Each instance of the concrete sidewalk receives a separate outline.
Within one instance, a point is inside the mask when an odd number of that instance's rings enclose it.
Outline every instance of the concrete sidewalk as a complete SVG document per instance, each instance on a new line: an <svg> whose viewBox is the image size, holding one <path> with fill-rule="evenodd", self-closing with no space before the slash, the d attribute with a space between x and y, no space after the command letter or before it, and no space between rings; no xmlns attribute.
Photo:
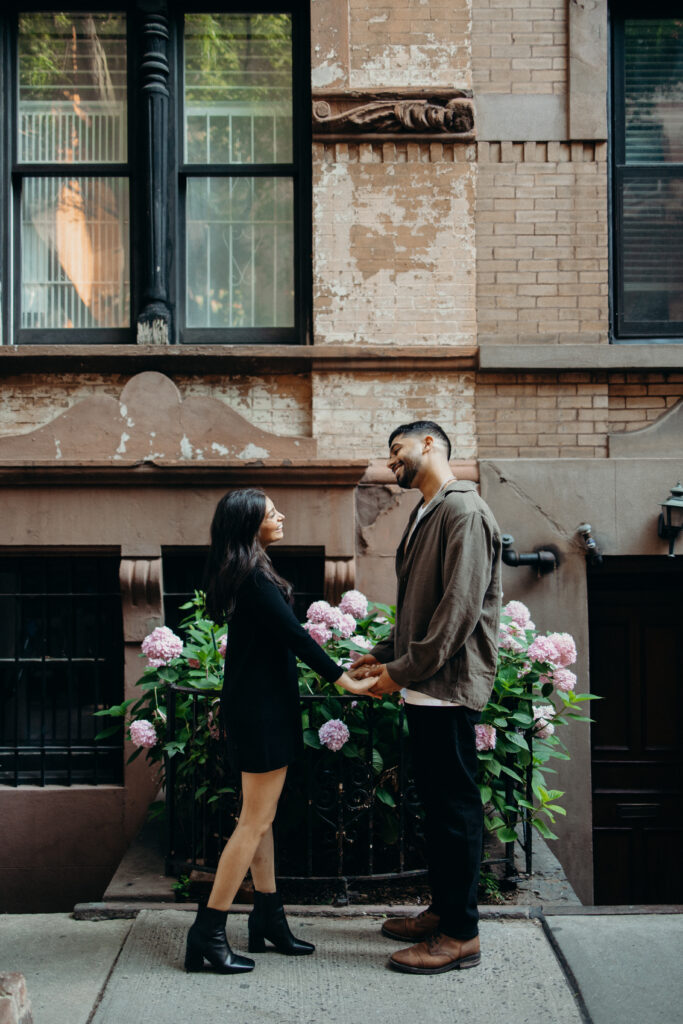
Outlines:
<svg viewBox="0 0 683 1024"><path fill-rule="evenodd" d="M249 975L226 977L207 972L187 976L182 969L185 935L193 915L182 909L142 910L135 920L76 921L66 914L0 916L0 970L18 970L25 975L36 1024L221 1024L228 1019L232 1024L369 1024L374 1021L408 1024L427 1019L432 1024L466 1019L469 1024L618 1024L673 1024L680 1019L683 915L604 915L573 913L554 916L548 907L545 914L484 913L481 925L482 961L480 968L433 977L402 975L386 968L386 957L397 945L379 935L380 918L357 913L352 916L312 914L291 919L295 931L318 946L312 957L288 958L271 951L255 956L257 968ZM246 915L234 914L229 917L228 935L235 950L247 950Z"/></svg>

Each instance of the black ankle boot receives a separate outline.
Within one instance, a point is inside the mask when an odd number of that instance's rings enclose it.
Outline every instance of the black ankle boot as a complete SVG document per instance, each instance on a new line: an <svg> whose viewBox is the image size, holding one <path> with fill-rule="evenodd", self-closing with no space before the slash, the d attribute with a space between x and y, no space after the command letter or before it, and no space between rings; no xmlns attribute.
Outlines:
<svg viewBox="0 0 683 1024"><path fill-rule="evenodd" d="M288 955L303 955L313 953L315 949L314 945L294 937L289 927L285 914L281 897L278 893L262 893L254 891L254 908L248 918L249 940L248 950L252 953L265 951L265 939L269 940L279 952Z"/></svg>
<svg viewBox="0 0 683 1024"><path fill-rule="evenodd" d="M225 930L227 911L221 911L200 904L196 918L188 933L184 967L187 972L197 972L203 970L204 960L221 973L244 973L252 970L255 965L254 961L246 957L233 953L227 941Z"/></svg>

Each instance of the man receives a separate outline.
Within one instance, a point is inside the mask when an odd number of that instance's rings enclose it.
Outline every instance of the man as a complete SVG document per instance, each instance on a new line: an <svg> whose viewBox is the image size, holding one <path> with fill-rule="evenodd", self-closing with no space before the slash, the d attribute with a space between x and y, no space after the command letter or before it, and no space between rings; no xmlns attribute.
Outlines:
<svg viewBox="0 0 683 1024"><path fill-rule="evenodd" d="M436 422L419 421L397 427L390 436L388 464L401 488L419 488L424 498L411 515L395 557L398 582L396 624L388 638L356 662L357 669L369 673L384 665L371 692L379 695L401 690L405 698L415 780L425 811L426 849L432 895L431 907L414 917L389 919L381 929L385 936L415 943L392 954L390 965L403 972L432 974L475 966L480 962L477 899L483 821L481 799L476 781L477 763L474 726L491 693L496 671L500 606L500 531L492 513L471 482L456 480L449 466L451 442Z"/></svg>

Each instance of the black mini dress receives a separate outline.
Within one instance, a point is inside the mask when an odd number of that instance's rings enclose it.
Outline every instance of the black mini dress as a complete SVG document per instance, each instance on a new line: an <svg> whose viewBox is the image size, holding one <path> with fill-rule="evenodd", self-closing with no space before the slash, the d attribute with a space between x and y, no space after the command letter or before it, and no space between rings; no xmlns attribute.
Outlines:
<svg viewBox="0 0 683 1024"><path fill-rule="evenodd" d="M221 707L222 726L227 739L229 756L234 768L243 772L263 773L288 765L303 753L303 742L296 661L295 655L329 682L336 682L345 670L332 660L301 626L279 588L258 570L239 590L234 614L229 624Z"/></svg>

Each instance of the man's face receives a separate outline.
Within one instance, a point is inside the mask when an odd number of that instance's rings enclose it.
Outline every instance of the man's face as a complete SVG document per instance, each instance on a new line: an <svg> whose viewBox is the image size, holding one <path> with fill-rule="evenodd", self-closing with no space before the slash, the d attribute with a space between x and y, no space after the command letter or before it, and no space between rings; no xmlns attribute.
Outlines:
<svg viewBox="0 0 683 1024"><path fill-rule="evenodd" d="M409 489L414 486L415 478L421 466L424 439L414 436L397 435L392 441L387 466L395 475L397 483L404 489Z"/></svg>

